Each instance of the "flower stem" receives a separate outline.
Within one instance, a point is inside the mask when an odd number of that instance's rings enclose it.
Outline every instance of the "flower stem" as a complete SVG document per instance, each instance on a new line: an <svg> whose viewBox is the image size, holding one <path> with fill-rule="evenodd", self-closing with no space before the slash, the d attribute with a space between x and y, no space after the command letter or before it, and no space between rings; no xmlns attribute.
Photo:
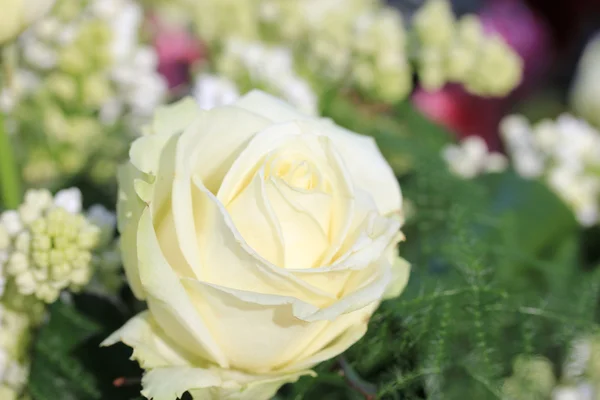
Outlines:
<svg viewBox="0 0 600 400"><path fill-rule="evenodd" d="M0 111L0 184L3 206L7 209L16 209L20 203L21 195L21 184L18 169L15 160L14 154L6 128L4 115Z"/></svg>

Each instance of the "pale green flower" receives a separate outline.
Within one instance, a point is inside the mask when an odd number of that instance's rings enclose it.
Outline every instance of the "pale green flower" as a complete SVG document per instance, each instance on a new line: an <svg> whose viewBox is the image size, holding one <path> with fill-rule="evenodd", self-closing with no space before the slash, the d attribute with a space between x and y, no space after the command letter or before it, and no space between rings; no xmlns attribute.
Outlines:
<svg viewBox="0 0 600 400"><path fill-rule="evenodd" d="M55 301L61 290L68 288L76 290L84 286L90 279L92 272L90 264L92 256L91 252L98 242L101 230L78 212L81 208L81 196L79 191L70 190L59 192L53 199L48 191L39 191L30 191L26 194L24 204L19 208L22 224L21 230L13 234L5 251L8 255L5 266L7 275L13 279L19 293L24 296L32 295L48 303Z"/></svg>

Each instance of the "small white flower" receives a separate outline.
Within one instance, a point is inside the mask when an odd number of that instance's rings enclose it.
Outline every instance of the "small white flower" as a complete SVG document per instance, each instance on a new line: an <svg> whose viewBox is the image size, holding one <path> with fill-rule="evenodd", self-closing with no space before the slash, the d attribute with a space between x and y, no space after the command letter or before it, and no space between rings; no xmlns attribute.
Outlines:
<svg viewBox="0 0 600 400"><path fill-rule="evenodd" d="M114 229L116 222L116 217L115 213L110 211L104 206L99 204L95 204L90 207L87 213L87 218L90 222L99 227L109 227L110 229Z"/></svg>
<svg viewBox="0 0 600 400"><path fill-rule="evenodd" d="M54 202L55 206L60 207L64 209L70 213L75 214L81 212L82 206L82 195L80 189L73 187L75 188L65 189L60 191L56 194L54 198Z"/></svg>
<svg viewBox="0 0 600 400"><path fill-rule="evenodd" d="M208 110L218 106L230 104L236 101L239 97L239 92L235 84L226 78L214 75L206 74L202 74L197 77L193 92L194 97L202 109Z"/></svg>
<svg viewBox="0 0 600 400"><path fill-rule="evenodd" d="M27 40L23 47L23 55L25 60L34 67L40 69L45 70L53 68L57 62L57 55L55 50L33 37L31 40Z"/></svg>
<svg viewBox="0 0 600 400"><path fill-rule="evenodd" d="M2 224L7 233L11 236L15 236L18 233L23 229L23 225L20 216L18 212L14 210L8 210L0 215L0 224Z"/></svg>
<svg viewBox="0 0 600 400"><path fill-rule="evenodd" d="M442 150L442 156L452 171L457 175L468 179L476 176L484 172L501 172L506 168L507 164L506 158L501 153L489 152L485 142L481 137L475 136L466 137L459 145L449 145Z"/></svg>
<svg viewBox="0 0 600 400"><path fill-rule="evenodd" d="M583 383L576 386L563 386L555 388L552 394L552 400L594 400L595 398L593 386L591 384Z"/></svg>

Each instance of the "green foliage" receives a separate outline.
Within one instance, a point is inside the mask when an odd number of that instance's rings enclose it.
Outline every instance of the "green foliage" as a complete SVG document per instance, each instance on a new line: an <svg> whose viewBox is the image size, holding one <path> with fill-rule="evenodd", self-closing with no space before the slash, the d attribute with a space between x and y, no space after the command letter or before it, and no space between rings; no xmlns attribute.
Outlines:
<svg viewBox="0 0 600 400"><path fill-rule="evenodd" d="M116 346L109 348L100 348L99 343L126 320L124 313L117 307L105 299L89 295L80 295L74 298L73 304L58 301L51 306L49 320L40 331L35 343L30 380L27 389L33 400L106 400L129 400L138 399L140 388L139 383L140 371L136 364L127 360L131 351L124 346ZM132 378L137 383L116 388L112 382L119 377Z"/></svg>
<svg viewBox="0 0 600 400"><path fill-rule="evenodd" d="M448 139L441 129L418 116L407 104L398 111L399 117L371 118L367 115L354 112L347 118L336 117L352 129L373 135L388 158L403 157L405 162L396 172L403 175L401 182L405 199L413 204L416 214L405 227L407 242L401 246L400 253L414 265L408 289L397 299L385 302L374 316L367 336L346 352L345 357L361 378L378 386L377 399L504 399L503 386L505 379L511 375L514 360L521 354L543 354L558 366L564 358L567 346L573 338L595 328L600 273L583 271L578 227L570 211L544 185L522 179L510 172L485 176L473 181L466 181L451 175L439 156L441 147ZM353 383L340 377L340 369L334 367L313 380L298 384L294 399L320 398L312 393L327 393L327 398L354 398L369 398L355 389ZM337 104L329 109L344 113L353 108L347 104Z"/></svg>

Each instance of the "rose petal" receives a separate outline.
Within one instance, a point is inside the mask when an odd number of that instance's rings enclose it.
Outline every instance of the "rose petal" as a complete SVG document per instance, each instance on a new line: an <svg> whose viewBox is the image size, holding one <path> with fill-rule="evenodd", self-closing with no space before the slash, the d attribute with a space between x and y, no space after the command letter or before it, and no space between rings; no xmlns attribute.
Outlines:
<svg viewBox="0 0 600 400"><path fill-rule="evenodd" d="M261 169L255 176L245 190L244 190L229 204L227 208L234 224L242 236L246 239L247 243L263 257L270 262L276 265L284 265L284 240L279 223L266 192L264 174Z"/></svg>
<svg viewBox="0 0 600 400"><path fill-rule="evenodd" d="M269 305L236 296L232 289L226 290L194 280L183 278L182 283L199 312L209 322L213 334L223 349L233 368L248 370L257 373L265 373L296 359L303 348L307 347L321 331L327 327L328 321L307 322L295 318L289 303L276 300ZM265 296L247 292L248 296L260 298Z"/></svg>
<svg viewBox="0 0 600 400"><path fill-rule="evenodd" d="M243 110L230 107L219 107L205 113L191 124L181 136L177 144L176 163L172 194L172 209L175 231L181 252L189 265L198 275L202 267L195 237L196 228L190 212L195 209L191 195L192 175L196 160L207 161L197 165L204 165L203 169L196 171L208 183L211 190L216 190L222 179L222 175L228 170L239 149L243 147L245 142L269 122L265 119ZM219 140L214 139L219 136Z"/></svg>
<svg viewBox="0 0 600 400"><path fill-rule="evenodd" d="M124 268L130 286L134 294L138 299L143 300L145 296L144 291L139 276L138 267L137 244L137 231L139 219L146 205L139 197L135 191L134 182L136 179L140 179L145 176L131 164L127 163L119 168L117 175L119 186L118 200L116 205L117 211L117 222L119 231L121 235L120 240L120 244Z"/></svg>
<svg viewBox="0 0 600 400"><path fill-rule="evenodd" d="M238 372L213 368L197 368L174 367L153 369L145 374L142 381L143 389L142 394L146 397L155 400L172 400L182 397L183 393L188 391L194 399L261 400L267 400L273 397L279 388L286 383L294 382L304 375L315 375L312 371L306 370L292 373L265 375L254 375Z"/></svg>
<svg viewBox="0 0 600 400"><path fill-rule="evenodd" d="M319 223L312 212L306 208L311 206L317 208L321 207L328 211L332 206L330 197L319 193L300 193L283 184L279 184L271 179L266 182L266 194L272 206L280 226L284 244L284 261L280 266L287 268L312 268L329 246L327 233L323 231Z"/></svg>
<svg viewBox="0 0 600 400"><path fill-rule="evenodd" d="M362 338L367 331L368 322L371 315L377 307L379 303L375 303L367 307L339 317L335 320L303 351L308 357L284 367L282 371L293 370L300 370L312 367L323 361L333 358L342 353L355 343ZM324 347L321 347L323 342L328 344Z"/></svg>
<svg viewBox="0 0 600 400"><path fill-rule="evenodd" d="M384 265L379 268L371 268L369 276L356 277L356 281L361 280L360 287L337 302L322 309L289 296L269 295L232 289L187 278L181 280L198 311L210 324L212 332L222 346L233 366L259 372L283 366L305 354L304 349L314 346L318 349L326 347L330 342L317 343L315 338L334 324L337 318L369 306L376 306L390 281L390 269ZM361 324L365 324L366 318L347 322ZM357 282L351 282L354 287L358 286ZM238 335L241 330L245 335Z"/></svg>
<svg viewBox="0 0 600 400"><path fill-rule="evenodd" d="M207 282L240 290L251 290L262 293L271 294L285 293L316 305L323 306L332 302L334 298L327 293L314 288L302 280L295 277L284 269L270 263L247 244L236 227L227 211L214 195L204 186L199 176L195 176L193 181L195 185L193 195L195 207L194 214L197 229L195 233L202 258L201 262L204 267L199 274L199 279Z"/></svg>
<svg viewBox="0 0 600 400"><path fill-rule="evenodd" d="M392 265L392 279L390 284L386 290L384 295L384 299L389 299L394 298L400 295L404 290L409 281L411 266L411 264L404 259L400 257L396 257Z"/></svg>
<svg viewBox="0 0 600 400"><path fill-rule="evenodd" d="M323 125L322 129L332 141L334 146L341 156L355 185L372 196L381 214L386 215L400 212L402 205L402 198L399 184L390 166L386 161L373 138L355 133L337 125L331 121L323 120L306 122Z"/></svg>
<svg viewBox="0 0 600 400"><path fill-rule="evenodd" d="M188 351L206 359L212 360L223 367L228 367L228 362L215 342L203 320L198 314L173 270L162 254L154 229L149 208L145 208L139 222L137 242L139 262L138 268L142 285L147 296L147 300L150 311L158 324L169 338L179 344Z"/></svg>
<svg viewBox="0 0 600 400"><path fill-rule="evenodd" d="M156 323L153 317L148 311L144 311L129 320L125 325L115 332L102 342L101 346L111 346L121 341L133 349L131 359L137 361L143 369L173 366L187 366L191 364L183 350L169 338L164 333Z"/></svg>
<svg viewBox="0 0 600 400"><path fill-rule="evenodd" d="M263 92L255 90L250 92L235 103L235 105L261 115L277 123L300 120L307 124L314 125L316 130L331 138L336 149L341 155L353 179L357 186L371 194L375 200L381 213L386 214L399 212L401 208L401 197L399 185L391 168L380 152L373 138L357 134L341 127L328 120L318 120L310 119L305 115L300 113L288 104Z"/></svg>
<svg viewBox="0 0 600 400"><path fill-rule="evenodd" d="M155 111L150 133L169 136L183 131L200 115L204 112L192 97L187 97L173 104L159 107Z"/></svg>
<svg viewBox="0 0 600 400"><path fill-rule="evenodd" d="M292 121L299 119L303 119L308 117L307 115L301 113L287 103L277 98L259 90L252 90L238 100L233 104L236 106L253 112L266 118L276 123Z"/></svg>

